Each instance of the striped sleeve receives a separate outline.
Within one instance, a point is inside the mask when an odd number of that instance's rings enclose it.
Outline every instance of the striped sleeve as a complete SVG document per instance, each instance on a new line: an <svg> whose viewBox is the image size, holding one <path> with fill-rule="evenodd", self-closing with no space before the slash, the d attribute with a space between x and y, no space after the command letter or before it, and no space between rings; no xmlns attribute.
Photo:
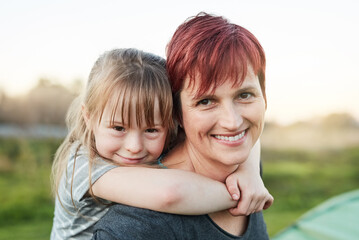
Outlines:
<svg viewBox="0 0 359 240"><path fill-rule="evenodd" d="M88 191L90 187L89 176L90 172L89 171L89 160L88 155L81 151L81 154L75 157L72 157L68 165L68 175L67 182L68 186L71 186L71 182L72 177L71 176L74 170L74 174L72 186L72 193L73 199L77 202L81 201L81 200L85 195ZM91 170L91 185L95 182L104 174L110 170L119 166L114 165L98 157L95 160ZM71 187L67 189L71 191Z"/></svg>

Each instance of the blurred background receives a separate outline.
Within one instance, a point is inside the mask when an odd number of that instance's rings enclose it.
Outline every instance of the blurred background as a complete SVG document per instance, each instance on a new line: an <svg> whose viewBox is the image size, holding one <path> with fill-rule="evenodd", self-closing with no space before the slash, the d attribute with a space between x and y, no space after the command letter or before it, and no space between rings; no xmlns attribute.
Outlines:
<svg viewBox="0 0 359 240"><path fill-rule="evenodd" d="M359 57L359 34L357 30L359 2L354 0L330 1L321 0L283 1L278 0L270 1L260 0L254 1L228 0L224 1L202 0L194 1L184 0L179 2L161 1L70 1L15 0L0 2L0 222L0 239L48 239L51 229L53 213L53 199L50 188L49 175L54 154L66 133L64 118L69 104L84 88L88 74L97 57L105 51L115 48L135 47L165 57L165 47L175 30L185 19L202 11L224 16L232 22L245 27L259 39L267 54L267 95L268 101L267 120L262 139L262 156L265 184L275 198L274 206L264 212L269 232L272 237L281 230L290 225L304 213L332 196L359 188Z"/></svg>

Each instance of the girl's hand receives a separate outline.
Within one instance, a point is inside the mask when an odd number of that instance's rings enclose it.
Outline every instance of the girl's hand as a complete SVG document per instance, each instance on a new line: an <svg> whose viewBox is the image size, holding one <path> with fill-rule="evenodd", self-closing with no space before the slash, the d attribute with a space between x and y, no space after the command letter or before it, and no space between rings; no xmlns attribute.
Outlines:
<svg viewBox="0 0 359 240"><path fill-rule="evenodd" d="M242 215L248 215L255 212L259 212L268 208L272 205L274 199L265 187L261 177L259 173L257 174L252 171L247 171L244 169L235 172L226 178L226 183L227 189L230 194L234 200L238 200L238 204L237 207L229 209L230 213L235 216Z"/></svg>

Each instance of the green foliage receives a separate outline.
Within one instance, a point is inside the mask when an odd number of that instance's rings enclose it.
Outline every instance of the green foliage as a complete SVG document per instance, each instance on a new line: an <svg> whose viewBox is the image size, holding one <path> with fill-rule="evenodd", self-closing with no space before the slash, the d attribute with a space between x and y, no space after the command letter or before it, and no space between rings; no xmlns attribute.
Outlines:
<svg viewBox="0 0 359 240"><path fill-rule="evenodd" d="M265 217L270 235L272 236L279 231L288 226L304 213L329 198L339 194L345 192L358 188L359 184L359 167L357 163L359 158L359 147L346 149L327 151L316 151L280 150L263 149L262 154L264 169L264 180L267 187L275 199L274 205L263 213Z"/></svg>
<svg viewBox="0 0 359 240"><path fill-rule="evenodd" d="M355 189L359 186L359 166L357 162L359 158L359 147L328 151L308 151L263 149L262 154L265 184L275 198L273 206L264 212L269 233L272 237L278 232L292 223L305 212L329 198L338 194ZM61 141L57 139L0 139L0 197L0 239L48 239L51 230L53 214L53 198L50 192L50 171L54 154Z"/></svg>
<svg viewBox="0 0 359 240"><path fill-rule="evenodd" d="M4 235L8 226L15 230L17 225L22 226L35 221L42 221L51 222L53 215L53 199L50 193L50 176L51 166L54 154L61 140L51 139L44 140L34 139L0 139L0 190L2 193L0 196L0 230L0 240Z"/></svg>
<svg viewBox="0 0 359 240"><path fill-rule="evenodd" d="M25 240L23 239L30 240L48 240L50 235L52 225L52 221L48 219L45 219L40 221L36 221L20 222L15 225L8 225L5 227L0 227L0 240L18 239Z"/></svg>

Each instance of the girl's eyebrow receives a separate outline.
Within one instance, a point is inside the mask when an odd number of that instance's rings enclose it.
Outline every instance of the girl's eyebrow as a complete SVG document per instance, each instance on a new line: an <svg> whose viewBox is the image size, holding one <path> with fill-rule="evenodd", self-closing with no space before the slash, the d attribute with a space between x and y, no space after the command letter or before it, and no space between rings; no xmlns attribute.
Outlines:
<svg viewBox="0 0 359 240"><path fill-rule="evenodd" d="M109 124L120 125L122 126L127 125L119 121L111 121L109 120L104 122L107 124ZM162 121L160 122L155 122L153 126L153 127L162 126L163 126L163 122Z"/></svg>
<svg viewBox="0 0 359 240"><path fill-rule="evenodd" d="M110 124L123 125L123 123L118 121L114 121L109 120L105 121L105 123Z"/></svg>
<svg viewBox="0 0 359 240"><path fill-rule="evenodd" d="M155 124L152 126L146 126L144 127L154 128L163 127L163 125L161 124Z"/></svg>

